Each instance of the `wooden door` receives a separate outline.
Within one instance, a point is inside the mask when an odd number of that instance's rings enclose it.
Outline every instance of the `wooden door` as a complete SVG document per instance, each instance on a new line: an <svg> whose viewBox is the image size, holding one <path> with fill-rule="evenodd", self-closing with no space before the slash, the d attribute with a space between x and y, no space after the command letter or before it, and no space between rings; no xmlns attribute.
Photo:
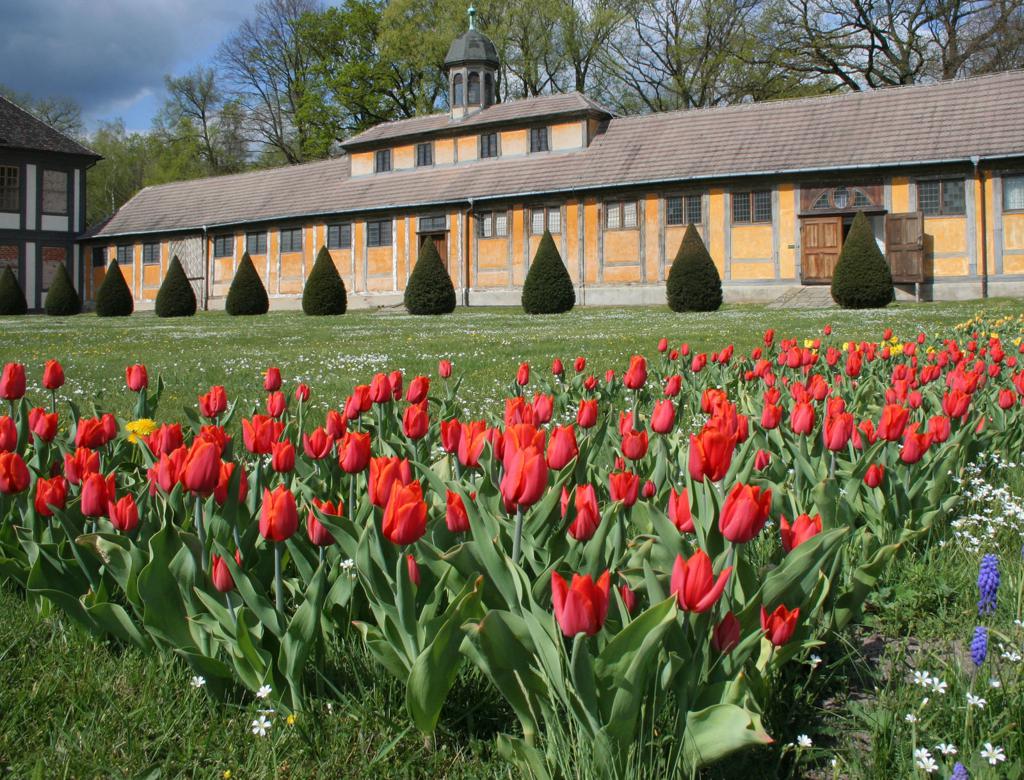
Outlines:
<svg viewBox="0 0 1024 780"><path fill-rule="evenodd" d="M421 235L421 244L427 240L433 240L438 253L446 268L448 267L447 256L447 238L446 233L439 233L425 234Z"/></svg>
<svg viewBox="0 0 1024 780"><path fill-rule="evenodd" d="M837 263L842 246L843 230L843 216L831 216L801 218L801 238L802 282L807 283L830 283Z"/></svg>
<svg viewBox="0 0 1024 780"><path fill-rule="evenodd" d="M173 257L178 257L186 276L189 281L195 295L198 308L202 310L207 310L206 291L206 270L203 253L203 239L199 235L169 240L168 255L168 264Z"/></svg>
<svg viewBox="0 0 1024 780"><path fill-rule="evenodd" d="M923 263L924 253L923 214L918 212L887 214L885 218L885 231L886 253L894 283L919 283L924 281Z"/></svg>

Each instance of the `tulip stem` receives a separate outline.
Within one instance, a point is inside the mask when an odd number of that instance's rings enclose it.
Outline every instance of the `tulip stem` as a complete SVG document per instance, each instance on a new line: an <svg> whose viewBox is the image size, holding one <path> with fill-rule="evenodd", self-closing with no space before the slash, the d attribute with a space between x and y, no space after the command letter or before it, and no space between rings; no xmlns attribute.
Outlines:
<svg viewBox="0 0 1024 780"><path fill-rule="evenodd" d="M521 545L523 525L523 512L521 506L517 506L516 521L514 533L512 557L514 563L518 565L521 551Z"/></svg>
<svg viewBox="0 0 1024 780"><path fill-rule="evenodd" d="M51 388L51 413L56 411L56 402L57 404L56 395L56 390Z"/></svg>
<svg viewBox="0 0 1024 780"><path fill-rule="evenodd" d="M281 543L277 542L274 546L274 564L276 609L279 613L283 614L284 602L281 567L282 559L282 552Z"/></svg>
<svg viewBox="0 0 1024 780"><path fill-rule="evenodd" d="M318 547L319 553L319 563L321 567L324 565L325 559L325 549L322 545Z"/></svg>
<svg viewBox="0 0 1024 780"><path fill-rule="evenodd" d="M201 550L201 570L205 572L207 567L207 555L203 514L202 500L200 496L196 494L195 501L195 522Z"/></svg>
<svg viewBox="0 0 1024 780"><path fill-rule="evenodd" d="M231 599L230 592L225 592L225 597L226 605L229 612L233 610L232 600Z"/></svg>
<svg viewBox="0 0 1024 780"><path fill-rule="evenodd" d="M356 482L357 474L352 472L349 476L349 505L348 510L350 518L354 519L355 515L355 502Z"/></svg>

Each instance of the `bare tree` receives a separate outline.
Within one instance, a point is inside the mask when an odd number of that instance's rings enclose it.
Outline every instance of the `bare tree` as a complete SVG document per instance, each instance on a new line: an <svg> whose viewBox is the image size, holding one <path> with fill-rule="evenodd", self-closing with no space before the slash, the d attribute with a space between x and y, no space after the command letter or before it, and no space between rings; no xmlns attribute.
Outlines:
<svg viewBox="0 0 1024 780"><path fill-rule="evenodd" d="M237 103L225 101L212 68L201 66L180 77L165 76L165 83L168 96L154 123L155 132L171 140L182 140L182 133L195 137L204 164L212 174L234 172L243 169L247 155L247 149L244 134L244 115Z"/></svg>
<svg viewBox="0 0 1024 780"><path fill-rule="evenodd" d="M51 98L35 98L31 95L17 92L0 84L0 94L7 98L55 129L73 138L82 138L85 130L81 109L77 102L70 98L63 97Z"/></svg>

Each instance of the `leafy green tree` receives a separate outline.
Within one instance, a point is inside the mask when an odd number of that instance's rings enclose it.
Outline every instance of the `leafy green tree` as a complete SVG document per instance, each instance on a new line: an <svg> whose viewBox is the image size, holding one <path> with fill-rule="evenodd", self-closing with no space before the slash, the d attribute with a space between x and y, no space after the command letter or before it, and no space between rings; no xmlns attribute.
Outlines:
<svg viewBox="0 0 1024 780"><path fill-rule="evenodd" d="M225 307L228 314L233 316L244 315L256 315L268 313L269 307L269 299L262 281L247 251L242 257L237 270L229 288Z"/></svg>
<svg viewBox="0 0 1024 780"><path fill-rule="evenodd" d="M44 309L47 315L54 316L68 316L80 314L82 307L81 297L74 286L65 265L61 262L51 283L44 302Z"/></svg>
<svg viewBox="0 0 1024 780"><path fill-rule="evenodd" d="M118 263L115 259L108 267L103 280L96 294L96 312L99 317L118 317L131 315L134 310L134 301L132 293L125 280Z"/></svg>
<svg viewBox="0 0 1024 780"><path fill-rule="evenodd" d="M345 313L347 306L347 294L345 286L326 247L321 247L311 272L305 283L302 302L303 312L308 315L339 315Z"/></svg>
<svg viewBox="0 0 1024 780"><path fill-rule="evenodd" d="M27 311L27 303L22 289L14 273L10 267L6 267L0 275L0 315L24 315Z"/></svg>
<svg viewBox="0 0 1024 780"><path fill-rule="evenodd" d="M171 260L166 274L161 284L155 303L155 309L157 316L161 318L191 316L196 313L197 303L194 291L176 254Z"/></svg>
<svg viewBox="0 0 1024 780"><path fill-rule="evenodd" d="M841 249L839 259L833 274L831 289L832 297L841 307L855 309L885 307L894 299L894 289L890 268L875 239L870 222L863 212L858 212Z"/></svg>
<svg viewBox="0 0 1024 780"><path fill-rule="evenodd" d="M530 314L550 314L570 311L575 306L575 292L572 281L550 233L546 230L541 239L524 283L522 294L522 304L524 311Z"/></svg>
<svg viewBox="0 0 1024 780"><path fill-rule="evenodd" d="M433 240L428 238L421 244L417 261L410 276L404 295L404 302L409 313L416 315L447 314L452 312L456 305L456 295L452 281L438 253Z"/></svg>
<svg viewBox="0 0 1024 780"><path fill-rule="evenodd" d="M692 311L715 311L722 305L722 288L719 273L704 243L694 225L690 223L687 227L669 273L666 287L668 304L672 310L677 312Z"/></svg>

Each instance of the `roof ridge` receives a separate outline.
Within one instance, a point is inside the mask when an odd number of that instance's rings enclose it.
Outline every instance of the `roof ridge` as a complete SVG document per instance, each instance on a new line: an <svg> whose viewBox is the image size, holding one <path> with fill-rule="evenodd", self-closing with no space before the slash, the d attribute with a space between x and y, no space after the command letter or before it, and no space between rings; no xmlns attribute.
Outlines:
<svg viewBox="0 0 1024 780"><path fill-rule="evenodd" d="M885 85L869 89L840 91L822 94L796 97L779 97L756 101L658 111L613 116L619 122L656 117L667 117L685 114L758 110L782 104L793 105L819 101L823 102L847 99L863 99L873 95L906 90L920 90L950 88L964 82L994 79L1011 75L1024 75L1024 68L1014 68L993 73L977 74L949 79L920 83L893 85Z"/></svg>
<svg viewBox="0 0 1024 780"><path fill-rule="evenodd" d="M78 140L59 130L49 123L42 119L13 100L1 94L0 99L4 101L34 121L40 124L94 156L102 159L102 156Z"/></svg>
<svg viewBox="0 0 1024 780"><path fill-rule="evenodd" d="M340 161L349 155L343 153L338 156L289 164L274 166L267 168L259 168L231 173L215 174L187 179L144 186L139 192L152 189L161 189L213 180L234 180L257 175L262 175L282 171L287 171L331 163Z"/></svg>

